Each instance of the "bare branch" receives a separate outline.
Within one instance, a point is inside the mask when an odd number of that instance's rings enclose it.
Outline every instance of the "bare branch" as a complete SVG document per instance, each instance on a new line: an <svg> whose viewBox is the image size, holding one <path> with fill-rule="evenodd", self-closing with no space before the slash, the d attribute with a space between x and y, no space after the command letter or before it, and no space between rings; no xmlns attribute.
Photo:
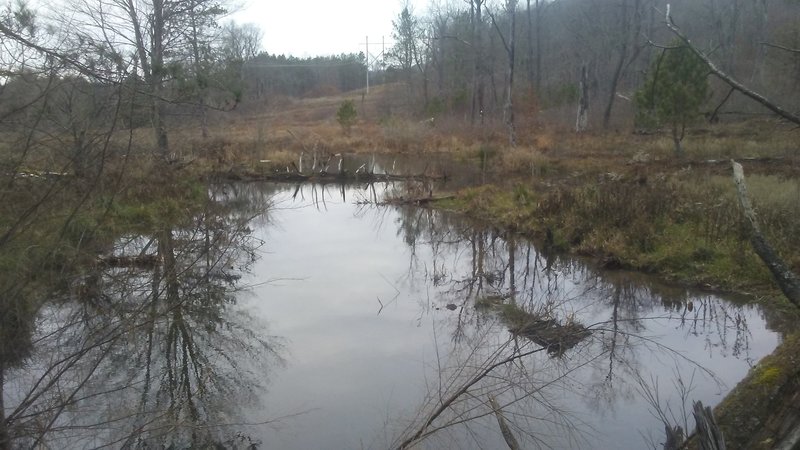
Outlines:
<svg viewBox="0 0 800 450"><path fill-rule="evenodd" d="M774 48L780 49L788 52L800 54L800 49L798 49L787 47L780 45L766 42L762 42L761 45Z"/></svg>
<svg viewBox="0 0 800 450"><path fill-rule="evenodd" d="M733 88L759 103L783 118L795 124L800 125L800 116L786 110L760 94L748 88L731 77L720 69L710 60L706 54L698 49L680 30L674 23L670 14L669 4L667 10L665 23L669 30L674 34L695 54L704 61L714 75L715 75Z"/></svg>

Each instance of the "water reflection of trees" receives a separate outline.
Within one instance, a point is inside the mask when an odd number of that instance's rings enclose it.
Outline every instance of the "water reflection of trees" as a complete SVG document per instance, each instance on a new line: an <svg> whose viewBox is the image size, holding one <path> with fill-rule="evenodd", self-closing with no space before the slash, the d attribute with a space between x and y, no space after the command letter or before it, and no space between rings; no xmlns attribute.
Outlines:
<svg viewBox="0 0 800 450"><path fill-rule="evenodd" d="M257 204L246 185L220 187L211 191L204 209L187 222L163 227L146 236L122 237L46 308L38 327L33 355L23 368L6 373L5 404L12 444L21 446L154 448L169 447L179 448L221 446L248 443L246 427L239 422L238 412L254 397L253 391L265 388L273 365L280 360L280 340L264 334L264 324L257 323L235 305L241 275L251 269L260 243L250 235L250 222L266 210L266 195Z"/></svg>
<svg viewBox="0 0 800 450"><path fill-rule="evenodd" d="M573 445L581 440L581 435L571 433L581 420L569 414L566 406L559 401L565 391L580 391L584 404L601 415L613 410L620 400L639 397L644 374L650 373L653 355L672 363L674 373L659 374L684 384L696 370L714 382L714 375L697 361L691 361L661 341L655 329L668 329L685 336L700 336L709 355L731 356L749 361L751 335L744 309L716 297L662 284L640 275L619 271L597 271L578 260L535 247L531 243L512 234L466 222L450 214L427 209L401 208L397 221L398 232L412 250L407 281L420 281L439 288L429 307L440 310L454 310L445 320L451 338L450 361L436 360L440 379L429 387L430 392L415 421L402 433L401 448L453 426L496 427L490 418L494 412L487 398L495 395L518 433L534 443L545 445L547 433L559 436L557 445ZM560 358L548 358L535 343L497 329L507 327L497 307L511 307L562 323L577 321L590 327L593 335ZM494 308L477 308L487 299ZM439 411L450 396L455 396L443 411ZM477 374L484 374L479 382L472 378ZM669 389L672 383L664 382L662 388Z"/></svg>

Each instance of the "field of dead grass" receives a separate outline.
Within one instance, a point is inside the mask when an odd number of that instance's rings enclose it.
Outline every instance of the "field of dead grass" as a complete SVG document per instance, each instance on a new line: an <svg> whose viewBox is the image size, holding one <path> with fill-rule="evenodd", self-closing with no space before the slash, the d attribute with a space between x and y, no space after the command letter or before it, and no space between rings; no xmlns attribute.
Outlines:
<svg viewBox="0 0 800 450"><path fill-rule="evenodd" d="M246 110L215 114L211 116L208 139L202 138L196 123L171 128L171 148L177 157L205 160L212 167L250 166L268 160L275 169L297 160L302 152L319 154L398 153L411 154L446 153L457 159L487 163L494 172L514 176L531 176L658 171L668 167L677 169L686 165L708 164L708 160L725 161L732 158L754 158L761 161L751 169L763 174L777 169L783 173L794 172L800 143L797 130L775 120L764 120L700 126L692 130L685 140L685 159L676 160L671 139L667 132L645 135L617 131L611 132L591 131L578 135L568 128L535 121L536 117L519 114L517 122L517 146L509 145L505 126L498 120L488 120L481 125L471 125L465 117L440 117L432 120L406 114L397 105L404 94L402 85L383 85L372 88L369 95L357 91L326 97L306 99L280 98L249 106ZM354 100L359 118L349 134L336 123L336 111L344 100Z"/></svg>

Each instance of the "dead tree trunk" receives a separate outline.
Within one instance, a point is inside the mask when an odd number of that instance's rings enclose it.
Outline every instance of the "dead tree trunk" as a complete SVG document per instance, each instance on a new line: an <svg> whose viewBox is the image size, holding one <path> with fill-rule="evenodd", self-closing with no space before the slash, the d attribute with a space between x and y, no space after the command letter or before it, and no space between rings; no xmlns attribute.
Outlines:
<svg viewBox="0 0 800 450"><path fill-rule="evenodd" d="M684 434L682 428L678 426L673 427L668 424L665 424L666 439L663 446L663 450L679 450L684 442Z"/></svg>
<svg viewBox="0 0 800 450"><path fill-rule="evenodd" d="M534 68L533 63L534 59L533 54L533 33L531 7L531 0L526 0L526 16L527 26L526 30L527 42L527 59L526 63L527 73L527 79L529 88L534 87Z"/></svg>
<svg viewBox="0 0 800 450"><path fill-rule="evenodd" d="M585 131L588 127L588 118L589 100L588 83L587 68L585 64L581 68L581 77L579 87L579 100L575 131L579 133Z"/></svg>
<svg viewBox="0 0 800 450"><path fill-rule="evenodd" d="M767 266L779 287L789 301L800 308L800 279L778 255L762 233L758 224L757 217L748 196L742 165L732 160L734 182L737 188L738 198L743 210L750 233L750 240L754 250Z"/></svg>
<svg viewBox="0 0 800 450"><path fill-rule="evenodd" d="M535 4L536 12L536 48L535 71L535 86L537 95L541 95L541 80L542 76L541 57L541 16L542 12L541 10L542 6L539 0L536 0Z"/></svg>
<svg viewBox="0 0 800 450"><path fill-rule="evenodd" d="M504 112L504 121L508 129L509 137L509 146L516 146L516 135L514 117L513 99L515 64L515 52L516 14L517 0L507 0L506 5L506 13L509 17L510 23L509 35L508 39L505 38L496 21L494 15L487 11L506 51L507 57L507 68L506 85L505 89L506 97L503 110Z"/></svg>
<svg viewBox="0 0 800 450"><path fill-rule="evenodd" d="M508 128L509 136L509 143L512 147L516 145L516 136L513 101L514 74L515 70L515 49L516 17L516 12L517 0L507 0L507 12L510 17L510 34L507 47L508 59L507 98L505 108L505 120Z"/></svg>
<svg viewBox="0 0 800 450"><path fill-rule="evenodd" d="M628 50L630 21L628 11L629 7L628 0L622 1L622 10L620 14L620 44L618 57L610 85L609 96L603 118L603 128L608 129L610 125L611 115L616 97L616 93L620 78L622 77L623 68L628 56Z"/></svg>
<svg viewBox="0 0 800 450"><path fill-rule="evenodd" d="M725 450L726 448L723 435L716 422L711 408L703 406L702 402L698 401L693 404L693 414L696 422L699 445L702 450Z"/></svg>
<svg viewBox="0 0 800 450"><path fill-rule="evenodd" d="M483 30L482 9L485 0L472 0L472 34L474 57L475 58L473 70L473 85L471 117L471 124L475 124L476 118L480 118L480 124L483 125L484 109L484 96L485 84L484 71L482 34Z"/></svg>
<svg viewBox="0 0 800 450"><path fill-rule="evenodd" d="M0 359L0 450L11 450L11 439L6 420L4 402L4 381L5 371L4 362Z"/></svg>

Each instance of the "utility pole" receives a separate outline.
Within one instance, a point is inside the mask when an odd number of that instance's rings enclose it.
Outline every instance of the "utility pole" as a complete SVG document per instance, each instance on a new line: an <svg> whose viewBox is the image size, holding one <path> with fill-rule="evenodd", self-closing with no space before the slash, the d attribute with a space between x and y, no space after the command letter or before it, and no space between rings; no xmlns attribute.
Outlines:
<svg viewBox="0 0 800 450"><path fill-rule="evenodd" d="M381 49L380 53L376 56L370 54L369 47L369 38L370 37L366 36L366 41L360 45L365 45L366 49L365 53L366 61L366 88L365 93L369 95L370 80L370 75L371 65L377 63L380 58L381 62L377 65L380 66L380 70L385 70L385 46L386 44L384 35L382 36Z"/></svg>

